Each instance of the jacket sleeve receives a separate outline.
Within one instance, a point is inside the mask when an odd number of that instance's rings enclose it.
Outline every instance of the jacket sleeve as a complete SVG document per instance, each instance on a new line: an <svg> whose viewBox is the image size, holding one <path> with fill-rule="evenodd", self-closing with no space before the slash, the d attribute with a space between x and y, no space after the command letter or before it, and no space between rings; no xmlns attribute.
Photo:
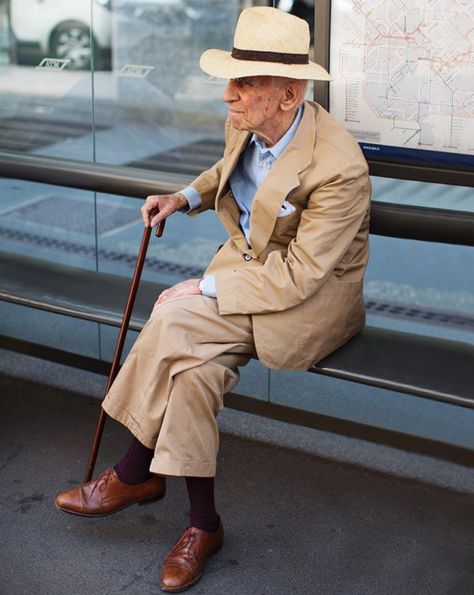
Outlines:
<svg viewBox="0 0 474 595"><path fill-rule="evenodd" d="M340 172L329 177L310 193L306 209L302 213L296 236L289 244L287 252L278 250L272 251L263 265L245 266L216 276L218 306L220 314L258 314L284 310L300 304L318 291L347 251L357 234L363 222L370 204L370 183L367 172L367 165L362 161L358 160L349 164Z"/></svg>
<svg viewBox="0 0 474 595"><path fill-rule="evenodd" d="M223 158L210 168L199 175L190 185L197 190L201 198L201 205L195 209L191 210L188 214L192 216L209 209L215 209L215 200L220 181Z"/></svg>

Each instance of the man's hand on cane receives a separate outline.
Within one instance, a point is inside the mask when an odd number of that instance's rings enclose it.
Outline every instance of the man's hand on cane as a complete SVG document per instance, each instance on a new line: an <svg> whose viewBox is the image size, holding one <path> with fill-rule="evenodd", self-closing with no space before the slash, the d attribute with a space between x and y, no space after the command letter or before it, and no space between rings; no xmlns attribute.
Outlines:
<svg viewBox="0 0 474 595"><path fill-rule="evenodd" d="M184 207L188 204L185 196L179 192L171 195L151 195L147 197L145 203L140 210L145 227L149 226L154 227L176 211ZM158 211L156 213L152 212L156 210Z"/></svg>

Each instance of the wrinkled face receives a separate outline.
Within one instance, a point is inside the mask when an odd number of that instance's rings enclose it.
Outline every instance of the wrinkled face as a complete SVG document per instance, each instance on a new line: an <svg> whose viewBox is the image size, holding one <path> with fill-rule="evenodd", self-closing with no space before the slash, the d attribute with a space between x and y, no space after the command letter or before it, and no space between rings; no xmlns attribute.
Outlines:
<svg viewBox="0 0 474 595"><path fill-rule="evenodd" d="M284 90L281 83L272 76L252 76L235 79L230 79L224 92L223 99L227 103L229 116L233 127L239 130L246 130L261 136L265 136L265 132L271 129L273 125L278 125L281 117L280 104L284 94Z"/></svg>

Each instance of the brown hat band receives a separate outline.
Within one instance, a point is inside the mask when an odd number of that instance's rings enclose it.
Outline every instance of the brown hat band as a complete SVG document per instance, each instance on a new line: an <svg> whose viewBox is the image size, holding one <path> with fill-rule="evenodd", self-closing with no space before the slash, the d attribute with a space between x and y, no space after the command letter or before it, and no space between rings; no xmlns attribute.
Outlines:
<svg viewBox="0 0 474 595"><path fill-rule="evenodd" d="M263 51L245 50L239 49L234 47L231 54L233 58L240 60L270 62L286 64L309 64L309 58L308 54L303 54L287 53Z"/></svg>

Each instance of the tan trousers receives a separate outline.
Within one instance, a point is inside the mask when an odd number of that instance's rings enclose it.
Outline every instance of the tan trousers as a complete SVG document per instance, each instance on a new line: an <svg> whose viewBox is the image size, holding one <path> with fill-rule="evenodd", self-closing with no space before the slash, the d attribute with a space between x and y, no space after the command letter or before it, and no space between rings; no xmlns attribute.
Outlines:
<svg viewBox="0 0 474 595"><path fill-rule="evenodd" d="M219 437L216 416L223 406L223 394L231 390L237 384L239 377L237 366L245 365L254 351L251 317L244 315L221 316L218 312L216 300L202 296L189 296L169 301L155 308L126 359L119 374L102 405L107 414L127 427L141 443L155 451L149 471L163 475L209 477L215 476Z"/></svg>

